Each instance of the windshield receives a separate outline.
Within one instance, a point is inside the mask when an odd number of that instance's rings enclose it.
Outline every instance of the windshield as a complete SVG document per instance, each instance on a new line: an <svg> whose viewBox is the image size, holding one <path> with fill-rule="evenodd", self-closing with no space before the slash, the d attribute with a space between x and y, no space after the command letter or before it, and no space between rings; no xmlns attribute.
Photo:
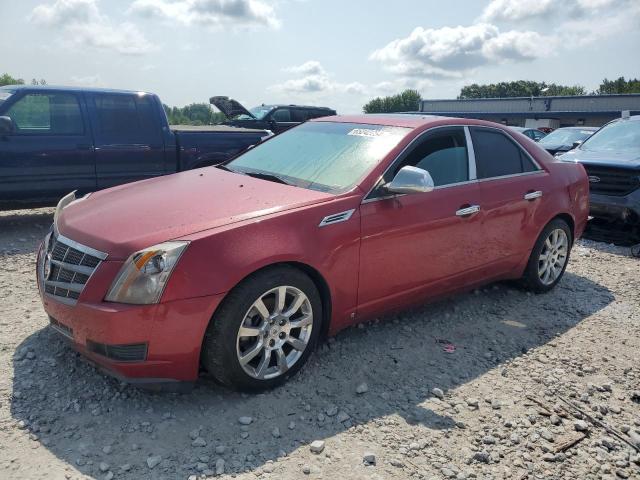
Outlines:
<svg viewBox="0 0 640 480"><path fill-rule="evenodd" d="M367 173L391 151L411 129L405 128L349 123L311 122L289 130L248 151L226 165L229 169L246 173L260 173L278 176L294 186L335 193L349 190Z"/></svg>
<svg viewBox="0 0 640 480"><path fill-rule="evenodd" d="M0 89L0 105L10 97L13 93L13 91L5 89Z"/></svg>
<svg viewBox="0 0 640 480"><path fill-rule="evenodd" d="M581 150L593 152L624 151L635 151L640 152L640 121L622 120L610 124L604 127L585 141L580 148Z"/></svg>
<svg viewBox="0 0 640 480"><path fill-rule="evenodd" d="M252 115L258 120L261 120L274 108L269 106L259 106L253 108L249 110ZM242 120L249 120L254 119L250 116L245 114L237 115L235 119Z"/></svg>
<svg viewBox="0 0 640 480"><path fill-rule="evenodd" d="M541 139L539 143L542 145L571 145L577 141L583 141L594 133L594 131L575 129L558 129Z"/></svg>

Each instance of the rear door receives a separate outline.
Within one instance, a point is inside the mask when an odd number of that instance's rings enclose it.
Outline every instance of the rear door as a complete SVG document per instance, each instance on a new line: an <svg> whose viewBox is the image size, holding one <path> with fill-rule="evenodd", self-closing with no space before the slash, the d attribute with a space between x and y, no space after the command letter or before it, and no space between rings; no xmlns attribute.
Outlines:
<svg viewBox="0 0 640 480"><path fill-rule="evenodd" d="M56 201L70 191L77 190L81 193L96 190L95 167L92 140L85 121L86 116L80 92L39 91L17 94L16 100L3 114L11 117L14 127L14 132L0 137L0 200L7 202L27 202L48 203Z"/></svg>
<svg viewBox="0 0 640 480"><path fill-rule="evenodd" d="M499 129L483 127L470 127L477 168L484 222L482 233L483 241L478 244L487 262L494 264L494 268L508 271L518 265L535 240L539 229L534 220L535 213L548 189L548 175L512 137Z"/></svg>
<svg viewBox="0 0 640 480"><path fill-rule="evenodd" d="M164 147L159 112L156 112L153 95L144 94L114 93L91 93L88 102L95 142L97 185L99 189L165 174Z"/></svg>
<svg viewBox="0 0 640 480"><path fill-rule="evenodd" d="M293 121L292 116L292 112L290 108L286 107L280 107L272 111L269 115L269 119L275 134L276 133L280 133L298 124L298 122Z"/></svg>

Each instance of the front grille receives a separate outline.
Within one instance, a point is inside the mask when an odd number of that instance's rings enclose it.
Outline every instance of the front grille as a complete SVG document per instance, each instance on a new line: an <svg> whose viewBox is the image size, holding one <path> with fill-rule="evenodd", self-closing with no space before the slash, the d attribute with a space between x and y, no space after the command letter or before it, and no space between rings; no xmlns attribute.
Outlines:
<svg viewBox="0 0 640 480"><path fill-rule="evenodd" d="M87 349L92 352L110 359L117 361L128 362L143 361L146 359L147 349L147 343L120 345L109 345L87 340Z"/></svg>
<svg viewBox="0 0 640 480"><path fill-rule="evenodd" d="M623 196L628 194L640 187L640 171L614 167L608 167L588 165L584 165L590 180L590 191L597 194L619 196Z"/></svg>
<svg viewBox="0 0 640 480"><path fill-rule="evenodd" d="M63 303L74 305L85 287L89 279L102 260L106 259L106 254L85 246L59 235L52 233L48 238L48 243L45 247L45 251L41 259L42 265L38 265L42 284L45 293L53 296Z"/></svg>

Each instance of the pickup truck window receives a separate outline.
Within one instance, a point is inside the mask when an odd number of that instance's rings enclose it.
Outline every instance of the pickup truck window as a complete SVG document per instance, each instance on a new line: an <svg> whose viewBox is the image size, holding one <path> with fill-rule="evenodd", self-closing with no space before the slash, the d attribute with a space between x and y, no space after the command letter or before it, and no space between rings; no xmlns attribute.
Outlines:
<svg viewBox="0 0 640 480"><path fill-rule="evenodd" d="M136 140L150 142L157 137L159 130L156 124L151 96L147 95L96 94L94 98L97 120L96 134L102 142L116 139L120 142L124 140Z"/></svg>
<svg viewBox="0 0 640 480"><path fill-rule="evenodd" d="M35 93L26 95L9 108L7 115L11 117L14 123L17 134L75 135L83 135L84 129L79 103L76 96L69 93Z"/></svg>
<svg viewBox="0 0 640 480"><path fill-rule="evenodd" d="M5 89L0 89L0 105L10 97L13 93L12 91Z"/></svg>
<svg viewBox="0 0 640 480"><path fill-rule="evenodd" d="M349 190L391 151L410 130L406 128L350 123L310 122L291 129L260 144L228 163L226 167L233 171L266 174L279 177L296 186L309 189L337 193Z"/></svg>

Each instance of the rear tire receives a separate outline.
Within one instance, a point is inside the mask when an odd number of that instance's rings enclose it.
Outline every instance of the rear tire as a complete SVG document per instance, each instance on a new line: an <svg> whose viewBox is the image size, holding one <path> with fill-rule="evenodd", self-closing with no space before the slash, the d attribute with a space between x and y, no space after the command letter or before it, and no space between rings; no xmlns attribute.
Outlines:
<svg viewBox="0 0 640 480"><path fill-rule="evenodd" d="M545 293L554 288L563 276L567 266L573 241L571 229L566 221L558 218L553 220L545 227L536 241L523 276L520 281L523 287L535 293Z"/></svg>
<svg viewBox="0 0 640 480"><path fill-rule="evenodd" d="M242 282L229 293L215 313L207 329L203 343L201 361L210 374L221 383L234 389L246 391L257 391L272 388L283 383L302 367L315 347L321 329L322 317L322 304L320 295L314 283L305 273L291 266L277 266L256 273Z"/></svg>

